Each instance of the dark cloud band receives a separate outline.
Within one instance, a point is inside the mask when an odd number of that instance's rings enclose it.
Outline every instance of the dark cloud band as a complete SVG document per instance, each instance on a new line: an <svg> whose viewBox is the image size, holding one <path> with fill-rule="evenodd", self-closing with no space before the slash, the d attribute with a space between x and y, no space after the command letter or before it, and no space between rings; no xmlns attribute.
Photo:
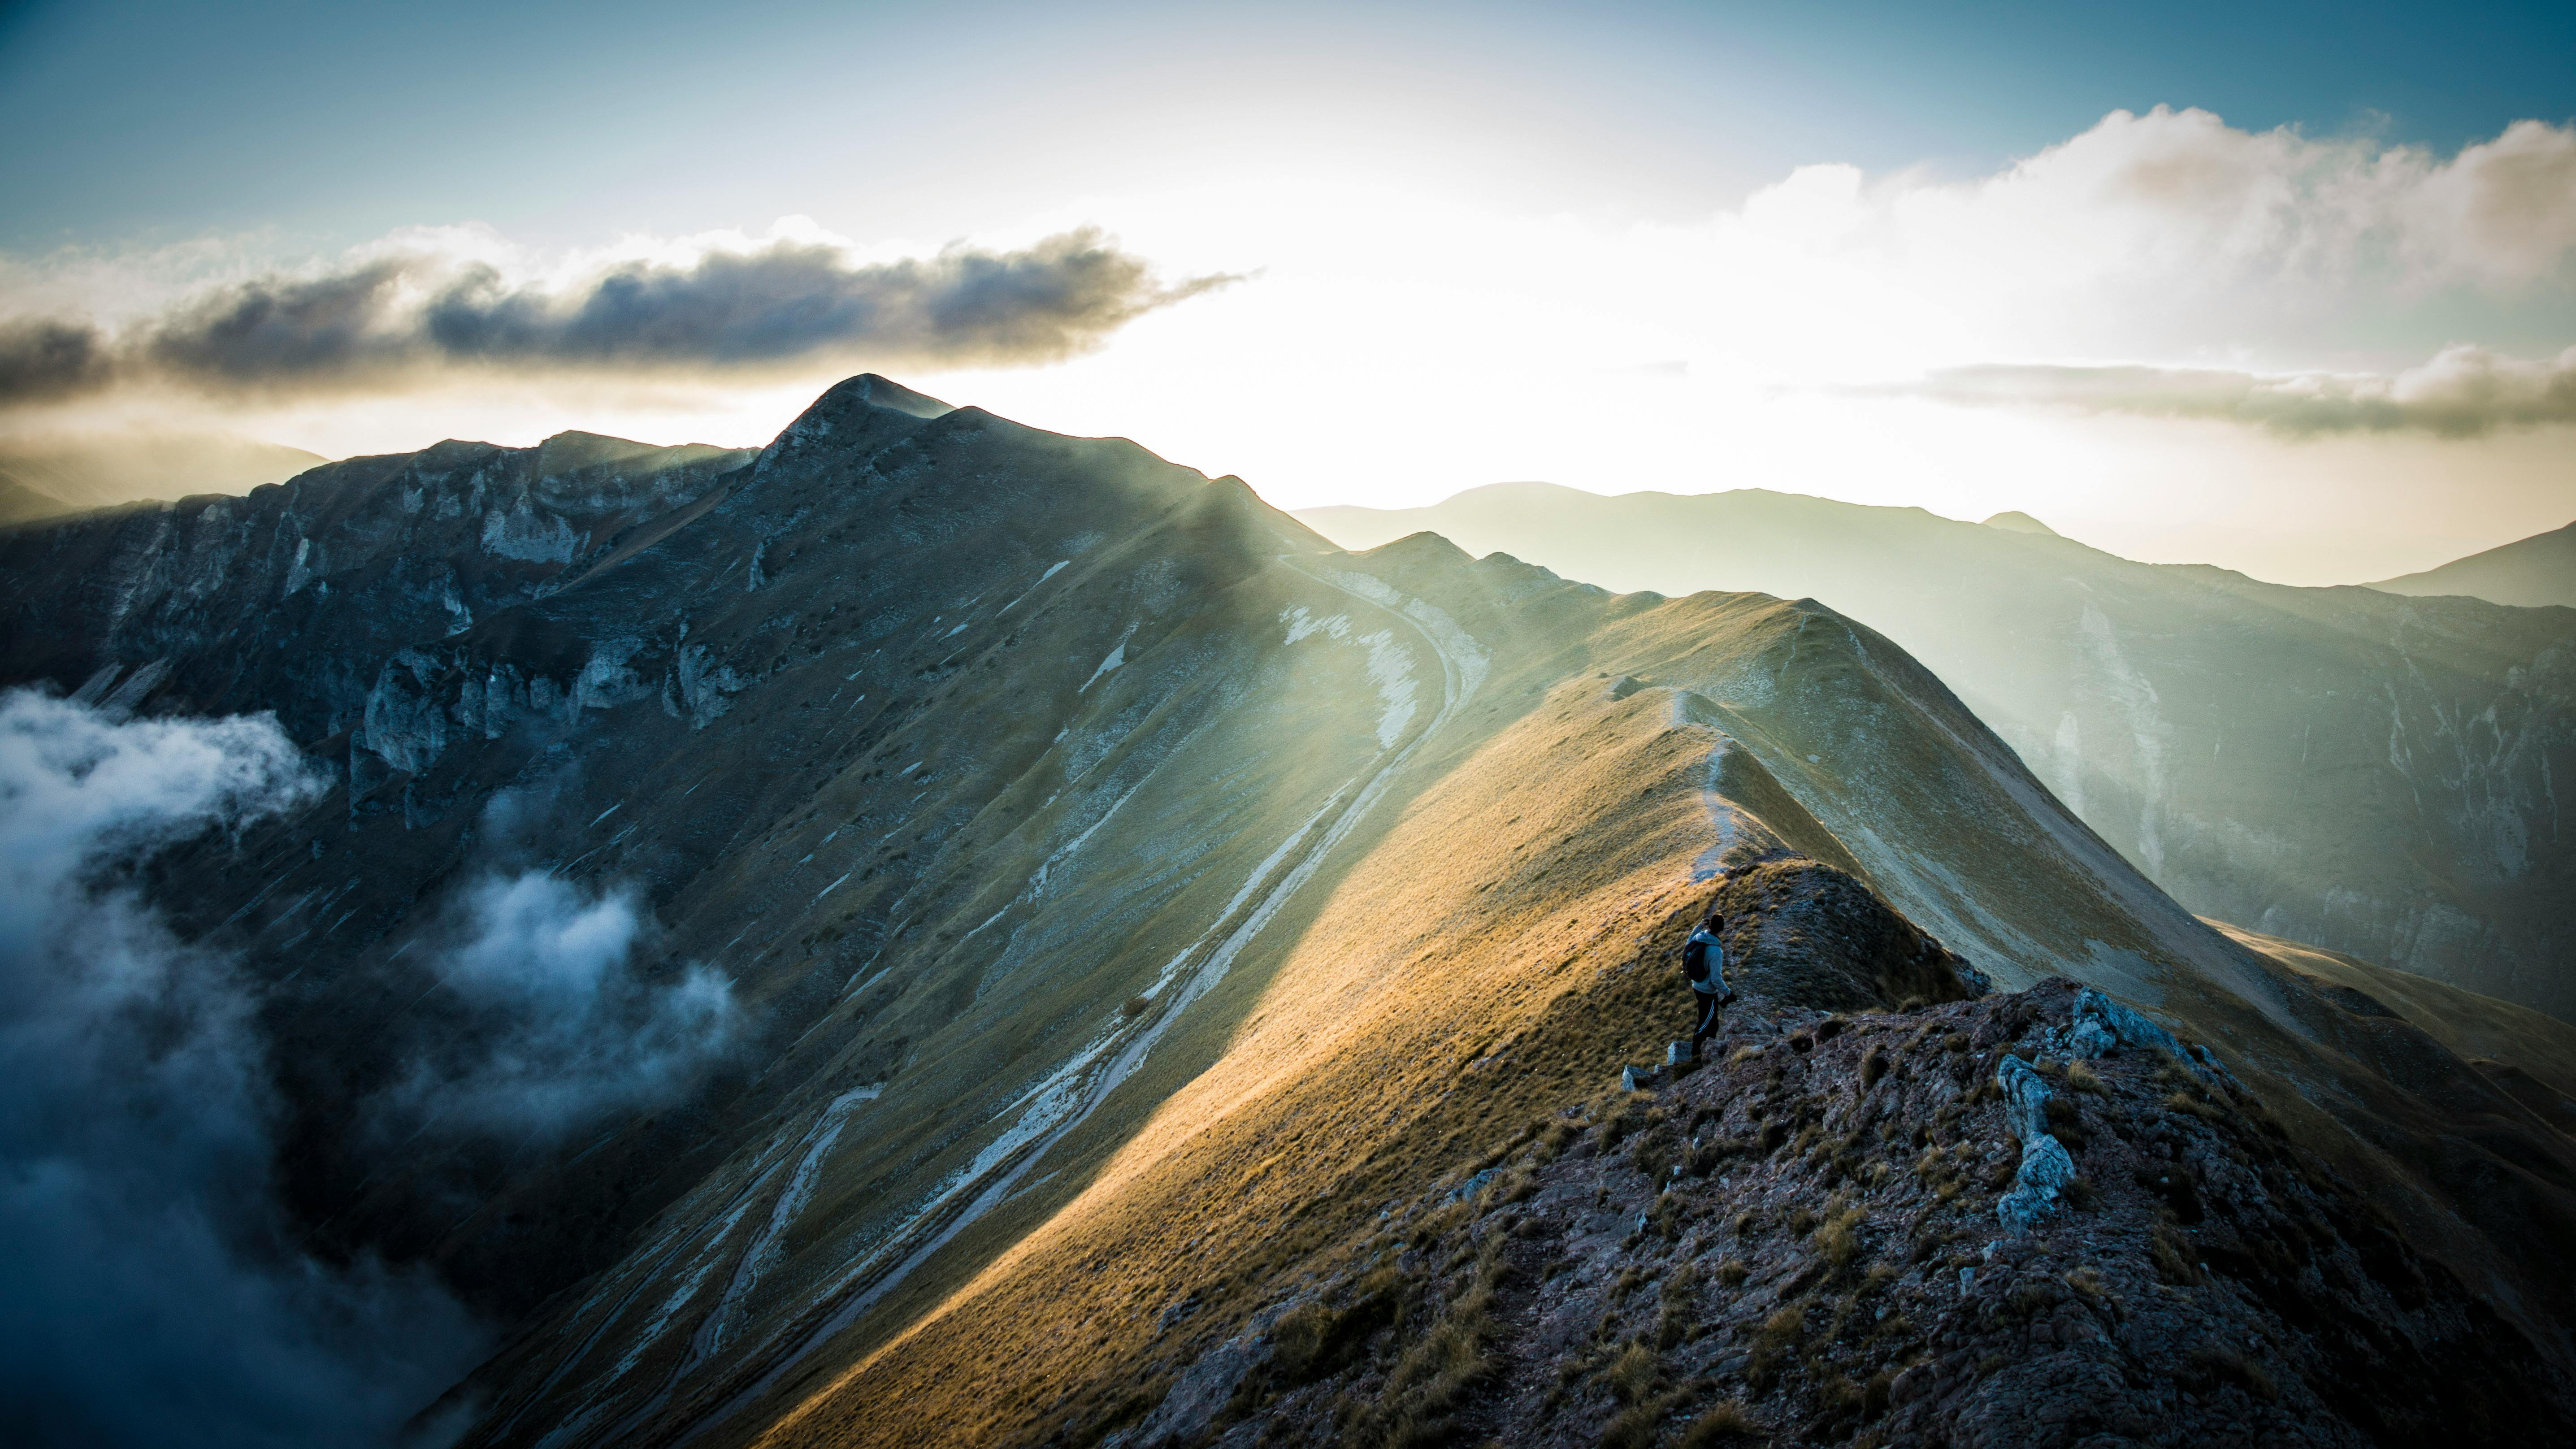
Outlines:
<svg viewBox="0 0 2576 1449"><path fill-rule="evenodd" d="M2508 429L2576 423L2576 348L2541 362L2515 359L2474 346L2448 348L2422 366L2390 376L2324 374L2270 377L2236 371L2169 369L2137 366L2087 367L1996 365L1943 370L1895 391L1957 404L2040 406L2147 416L2225 420L2295 437L2367 432L2414 432L2450 438L2476 437Z"/></svg>
<svg viewBox="0 0 2576 1449"><path fill-rule="evenodd" d="M509 284L495 269L427 256L380 259L320 278L265 278L209 293L116 336L87 321L34 321L0 327L0 405L46 403L127 383L178 384L220 393L354 391L413 385L455 368L576 371L742 369L853 355L894 365L1008 365L1050 362L1088 350L1142 314L1240 279L1216 274L1164 285L1144 260L1085 228L1006 253L955 246L930 257L860 265L830 246L782 241L749 253L712 253L690 266L622 265L564 292Z"/></svg>

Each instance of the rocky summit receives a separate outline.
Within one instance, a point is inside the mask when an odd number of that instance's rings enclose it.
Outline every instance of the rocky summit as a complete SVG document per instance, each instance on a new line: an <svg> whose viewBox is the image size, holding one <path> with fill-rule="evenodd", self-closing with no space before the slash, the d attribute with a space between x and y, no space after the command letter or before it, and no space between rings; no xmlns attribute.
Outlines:
<svg viewBox="0 0 2576 1449"><path fill-rule="evenodd" d="M432 1281L486 1328L482 1360L415 1421L420 1435L471 1445L1518 1443L2035 1444L2554 1441L2576 1429L2576 1031L2552 1016L2285 935L2221 929L2163 893L1928 669L1862 620L1757 593L1619 594L1425 533L1344 551L1253 494L1122 441L1052 435L866 375L836 386L763 450L657 449L576 433L518 450L468 442L318 468L281 485L22 524L0 533L0 682L58 696L100 731L269 714L305 780L272 808L160 839L114 882L241 993L286 1251L317 1274ZM1696 1058L1677 951L1718 909L1738 997Z"/></svg>
<svg viewBox="0 0 2576 1449"><path fill-rule="evenodd" d="M2568 1384L2456 1276L2408 1248L2395 1225L2289 1135L2256 1096L2161 1032L2104 1030L2100 996L2056 980L2019 993L1945 1007L1841 1014L1747 1000L1708 1061L1534 1120L1462 1175L1453 1172L1349 1247L1348 1266L1182 1367L1150 1414L1103 1443L1460 1442L1547 1444L2357 1445L2546 1439L2561 1429Z"/></svg>

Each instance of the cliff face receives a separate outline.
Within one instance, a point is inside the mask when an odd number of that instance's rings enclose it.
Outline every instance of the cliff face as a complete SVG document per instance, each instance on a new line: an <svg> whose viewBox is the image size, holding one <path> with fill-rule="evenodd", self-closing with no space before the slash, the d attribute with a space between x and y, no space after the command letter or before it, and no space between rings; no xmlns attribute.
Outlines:
<svg viewBox="0 0 2576 1449"><path fill-rule="evenodd" d="M103 695L149 667L159 671L151 688L164 708L217 712L272 710L300 737L329 736L360 725L385 663L400 649L463 633L492 612L539 597L615 549L629 533L692 503L752 455L700 447L656 448L570 432L528 450L452 441L415 454L345 460L236 497L205 495L170 503L136 504L0 534L0 681L67 680Z"/></svg>
<svg viewBox="0 0 2576 1449"><path fill-rule="evenodd" d="M275 709L335 780L309 808L156 859L147 882L184 932L233 949L262 992L260 1024L290 1118L279 1175L317 1248L428 1265L516 1335L450 1399L471 1443L1031 1442L1132 1428L1163 1403L1127 1401L1316 1296L1434 1182L1657 1057L1688 1009L1665 956L1715 889L1731 904L1751 1022L1792 1037L1830 1010L1877 1013L1870 1040L1906 1041L1906 1090L1983 1092L2007 1044L2063 1061L2032 1012L1964 998L2070 977L2189 1035L2234 1082L2210 1103L2279 1129L2462 1288L2426 1312L2513 1359L2566 1370L2570 1144L2500 1081L2559 1082L2555 1023L2479 1038L2490 1072L2410 1015L2360 1019L2297 968L2221 934L2150 885L1904 650L1827 608L1752 595L1620 596L1426 535L1346 554L1252 496L1119 442L1046 435L865 377L838 386L759 456L631 461L598 439L549 443L579 466L457 445L312 476L242 501L88 519L8 535L8 677L47 680L117 711ZM553 1132L386 1118L427 1064L490 1055L492 1026L456 989L458 919L500 883L631 909L637 988L719 998L740 1029L669 1093ZM1974 1072L1909 1035L1929 1012L1961 1012ZM1848 1113L1856 1064L1799 1081L1818 1112Z"/></svg>
<svg viewBox="0 0 2576 1449"><path fill-rule="evenodd" d="M2081 819L2161 887L2197 912L2359 955L2553 1012L2576 1017L2576 980L2565 968L2576 860L2553 782L2576 767L2576 612L2506 607L2469 598L2399 598L2367 588L2283 588L2210 567L2136 564L2049 534L1751 490L1696 497L1643 493L1607 498L1537 485L1506 485L1400 513L1328 508L1302 515L1333 538L1361 548L1416 529L1434 528L1476 553L1497 548L1615 588L1746 589L1817 599L1881 631L1939 674Z"/></svg>

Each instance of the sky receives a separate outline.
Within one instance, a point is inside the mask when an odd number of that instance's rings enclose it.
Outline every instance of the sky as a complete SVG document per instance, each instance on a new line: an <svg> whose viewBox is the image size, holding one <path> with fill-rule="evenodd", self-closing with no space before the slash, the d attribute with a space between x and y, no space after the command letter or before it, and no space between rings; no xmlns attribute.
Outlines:
<svg viewBox="0 0 2576 1449"><path fill-rule="evenodd" d="M942 5L0 5L0 132L0 196L0 441L151 429L221 430L343 457L465 436L522 444L571 426L664 442L762 443L828 383L862 369L1058 431L1126 436L1210 474L1238 473L1277 505L1415 506L1485 483L1536 478L1600 492L1771 487L1974 518L2012 508L2132 558L2215 562L2288 583L2352 582L2415 570L2576 519L2576 12L2545 6L2162 5Z"/></svg>

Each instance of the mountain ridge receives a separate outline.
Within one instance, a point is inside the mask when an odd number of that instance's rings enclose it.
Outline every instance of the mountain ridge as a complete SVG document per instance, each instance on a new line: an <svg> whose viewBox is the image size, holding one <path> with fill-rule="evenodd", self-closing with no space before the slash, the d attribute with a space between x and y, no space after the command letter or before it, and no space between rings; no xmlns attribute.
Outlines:
<svg viewBox="0 0 2576 1449"><path fill-rule="evenodd" d="M2463 557L2435 568L2370 583L2365 586L2385 592L2414 596L2464 595L2503 604L2526 607L2576 607L2576 522L2566 526Z"/></svg>
<svg viewBox="0 0 2576 1449"><path fill-rule="evenodd" d="M2557 761L2576 769L2576 619L2462 599L2406 600L2354 585L2312 590L2265 584L2214 566L2136 564L2079 542L1942 519L1917 508L1870 507L1758 490L1699 496L1641 493L1605 498L1547 484L1480 488L1427 511L1308 510L1304 516L1351 546L1434 525L1470 547L1533 558L1570 575L1677 593L1714 585L1817 598L1885 627L1952 685L2104 837L2197 911L2412 969L2567 1015L2576 1010L2561 953L2571 860L2551 799Z"/></svg>
<svg viewBox="0 0 2576 1449"><path fill-rule="evenodd" d="M151 885L183 933L237 951L293 1118L278 1145L288 1203L326 1257L427 1264L512 1333L444 1405L472 1444L1092 1441L1139 1421L1125 1401L1269 1319L1372 1225L1542 1114L1595 1099L1682 1027L1669 950L1715 892L1737 891L1748 994L1800 1021L1881 942L1968 965L2008 994L2073 976L2170 1023L2495 1311L2494 1343L2565 1373L2576 1145L2405 1020L2362 1020L2301 973L2199 921L2134 870L1935 674L1886 637L1822 604L1747 593L1620 594L1429 535L1350 554L1254 495L1118 440L1064 438L963 407L922 418L867 377L836 386L758 455L547 482L523 450L424 455L271 493L63 523L1 538L0 683L45 683L142 716L272 708L331 778L313 804L156 860ZM389 1152L379 1121L410 1060L475 1062L490 1031L443 984L457 899L494 878L635 905L639 990L718 980L742 1031L668 1096L515 1137L419 1123Z"/></svg>

